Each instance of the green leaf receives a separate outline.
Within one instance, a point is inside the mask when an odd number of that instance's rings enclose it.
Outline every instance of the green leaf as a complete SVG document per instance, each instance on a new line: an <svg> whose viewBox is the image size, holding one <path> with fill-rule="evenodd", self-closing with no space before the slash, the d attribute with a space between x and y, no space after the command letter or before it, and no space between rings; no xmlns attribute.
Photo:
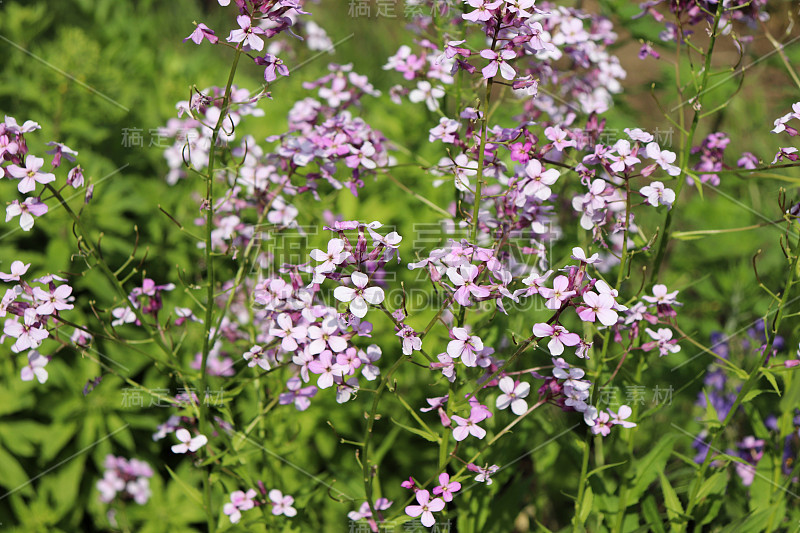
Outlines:
<svg viewBox="0 0 800 533"><path fill-rule="evenodd" d="M2 476L0 476L0 484L11 492L19 488L18 492L22 492L28 496L33 493L28 476L26 472L15 458L2 448L0 448L0 472L2 472Z"/></svg>
<svg viewBox="0 0 800 533"><path fill-rule="evenodd" d="M753 389L746 393L742 400L742 404L750 402L750 401L758 396L763 393L767 393L767 392L771 393L773 391L766 391L758 389Z"/></svg>
<svg viewBox="0 0 800 533"><path fill-rule="evenodd" d="M697 493L696 498L698 502L701 502L706 496L723 493L727 485L728 479L727 471L721 470L705 480Z"/></svg>
<svg viewBox="0 0 800 533"><path fill-rule="evenodd" d="M439 436L426 431L403 424L390 417L391 421L398 426L410 432L422 437L431 442L439 443Z"/></svg>
<svg viewBox="0 0 800 533"><path fill-rule="evenodd" d="M642 505L642 515L646 523L650 528L650 530L656 533L665 533L665 530L663 526L662 519L658 511L657 505L654 496L651 494L646 497Z"/></svg>
<svg viewBox="0 0 800 533"><path fill-rule="evenodd" d="M670 523L670 528L672 531L676 531L680 530L679 525L683 523L684 510L676 493L670 484L663 471L659 471L658 474L660 478L662 491L664 498L664 502Z"/></svg>
<svg viewBox="0 0 800 533"><path fill-rule="evenodd" d="M608 464L598 467L592 470L587 474L586 478L588 479L594 475L599 473L607 469L622 465L627 463L627 461L620 461L622 462Z"/></svg>
<svg viewBox="0 0 800 533"><path fill-rule="evenodd" d="M584 497L578 515L579 523L583 524L589 516L591 512L593 507L594 495L591 486L587 485L584 493Z"/></svg>
<svg viewBox="0 0 800 533"><path fill-rule="evenodd" d="M773 373L765 369L760 369L763 375L770 383L777 394L781 397L781 392L776 379Z"/></svg>
<svg viewBox="0 0 800 533"><path fill-rule="evenodd" d="M650 452L642 458L636 461L636 468L635 483L627 498L628 505L632 505L640 500L642 495L656 478L659 472L663 470L674 446L674 442L679 435L672 433L659 440Z"/></svg>
<svg viewBox="0 0 800 533"><path fill-rule="evenodd" d="M203 506L203 501L200 492L196 488L192 487L187 484L168 466L164 465L167 470L172 478L180 485L185 493L194 500L201 506Z"/></svg>

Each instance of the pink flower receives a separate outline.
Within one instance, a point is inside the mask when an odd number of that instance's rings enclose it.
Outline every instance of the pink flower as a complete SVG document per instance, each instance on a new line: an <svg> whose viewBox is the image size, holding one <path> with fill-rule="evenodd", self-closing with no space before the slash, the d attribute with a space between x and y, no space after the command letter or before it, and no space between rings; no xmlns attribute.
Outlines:
<svg viewBox="0 0 800 533"><path fill-rule="evenodd" d="M548 348L552 356L557 356L562 354L564 350L564 346L574 346L580 343L580 336L574 333L568 332L563 326L557 325L552 325L544 323L538 323L533 326L533 332L536 337L552 337L548 344Z"/></svg>
<svg viewBox="0 0 800 533"><path fill-rule="evenodd" d="M345 369L341 367L338 363L334 363L331 350L325 350L320 355L318 359L311 361L308 365L309 371L319 375L317 386L321 389L330 388L334 383L336 376L342 376Z"/></svg>
<svg viewBox="0 0 800 533"><path fill-rule="evenodd" d="M248 367L254 367L257 365L266 370L270 369L269 361L263 352L263 348L255 344L251 349L243 354L243 358L248 362Z"/></svg>
<svg viewBox="0 0 800 533"><path fill-rule="evenodd" d="M258 493L253 489L249 489L246 493L240 490L232 492L230 496L231 502L227 503L223 506L223 510L224 514L228 515L231 522L236 524L241 518L241 511L252 509L255 505L254 499Z"/></svg>
<svg viewBox="0 0 800 533"><path fill-rule="evenodd" d="M404 355L411 355L415 350L417 351L421 350L422 341L415 331L405 324L395 335L402 338L402 351Z"/></svg>
<svg viewBox="0 0 800 533"><path fill-rule="evenodd" d="M453 338L448 344L447 349L447 354L454 359L461 357L462 360L466 366L472 367L476 366L477 357L476 353L481 351L483 348L482 340L477 336L470 336L465 328L453 328L450 332Z"/></svg>
<svg viewBox="0 0 800 533"><path fill-rule="evenodd" d="M425 102L430 111L436 111L439 107L438 100L442 98L445 94L444 89L439 85L433 87L429 81L417 81L417 88L409 92L409 100L413 103Z"/></svg>
<svg viewBox="0 0 800 533"><path fill-rule="evenodd" d="M47 292L37 286L33 290L33 296L40 303L36 308L37 315L52 315L55 311L68 310L73 309L74 306L67 302L71 299L72 288L68 285L61 285L51 292Z"/></svg>
<svg viewBox="0 0 800 533"><path fill-rule="evenodd" d="M451 482L449 474L445 473L441 473L439 476L439 485L433 488L433 494L442 497L445 502L451 502L453 499L453 494L461 489L461 483L457 482Z"/></svg>
<svg viewBox="0 0 800 533"><path fill-rule="evenodd" d="M315 355L323 352L328 346L333 352L338 353L344 351L347 347L347 342L345 338L335 334L339 332L338 322L334 319L327 319L319 326L308 326L308 337L313 340L308 346L308 350L311 355Z"/></svg>
<svg viewBox="0 0 800 533"><path fill-rule="evenodd" d="M614 310L615 302L612 296L608 294L598 294L591 291L586 291L583 296L585 305L579 306L577 312L582 321L589 322L595 322L596 319L606 326L611 326L617 323L618 313Z"/></svg>
<svg viewBox="0 0 800 533"><path fill-rule="evenodd" d="M457 422L458 427L454 428L453 433L455 441L463 441L470 434L480 439L484 438L486 434L486 430L476 425L488 417L484 410L476 407L471 407L470 417L466 419L456 415L451 418Z"/></svg>
<svg viewBox="0 0 800 533"><path fill-rule="evenodd" d="M576 291L572 290L567 290L569 287L569 280L566 276L560 275L555 278L553 282L553 290L543 286L539 290L539 294L547 299L546 306L549 309L556 310L560 309L564 301L567 300L576 294Z"/></svg>
<svg viewBox="0 0 800 533"><path fill-rule="evenodd" d="M611 428L610 415L605 412L599 412L594 419L591 428L591 432L596 435L606 436L610 434Z"/></svg>
<svg viewBox="0 0 800 533"><path fill-rule="evenodd" d="M25 160L25 169L16 165L9 165L6 170L13 177L21 180L18 186L19 193L27 193L36 189L36 183L45 184L55 181L55 175L51 173L43 173L39 172L44 163L44 159L28 154Z"/></svg>
<svg viewBox="0 0 800 533"><path fill-rule="evenodd" d="M557 150L562 151L568 147L575 147L577 142L573 139L569 139L569 134L567 131L563 131L560 127L556 126L545 128L545 135L547 139L553 142L553 145Z"/></svg>
<svg viewBox="0 0 800 533"><path fill-rule="evenodd" d="M193 452L197 450L208 442L207 437L201 434L194 437L192 437L189 431L184 428L179 428L175 433L175 435L182 444L173 445L170 449L174 452L172 453L183 454L188 451Z"/></svg>
<svg viewBox="0 0 800 533"><path fill-rule="evenodd" d="M609 154L608 157L613 162L610 166L611 170L618 173L622 173L637 163L642 161L632 153L630 142L624 139L620 139L614 144L614 149L617 153L617 155Z"/></svg>
<svg viewBox="0 0 800 533"><path fill-rule="evenodd" d="M243 42L253 50L261 51L264 46L263 40L256 35L266 34L266 31L256 26L252 26L251 18L246 15L241 15L236 18L241 29L236 30L232 30L227 40L229 42Z"/></svg>
<svg viewBox="0 0 800 533"><path fill-rule="evenodd" d="M436 498L430 501L430 493L426 490L420 490L416 492L416 498L419 505L410 505L405 508L405 513L414 518L421 516L421 522L426 527L432 527L435 523L434 512L438 512L444 509L446 503L440 498Z"/></svg>
<svg viewBox="0 0 800 533"><path fill-rule="evenodd" d="M290 315L286 313L281 313L276 320L277 328L270 328L269 334L282 339L281 347L287 352L292 352L298 348L297 340L307 339L307 327L294 324Z"/></svg>
<svg viewBox="0 0 800 533"><path fill-rule="evenodd" d="M378 305L382 303L385 297L383 290L379 287L367 287L369 280L368 276L360 272L354 272L351 276L351 280L355 286L355 288L341 286L334 288L334 297L338 300L344 302L349 302L349 308L352 313L359 318L363 318L366 314L368 308L367 303L374 305Z"/></svg>
<svg viewBox="0 0 800 533"><path fill-rule="evenodd" d="M479 273L478 267L468 263L457 268L448 268L447 274L451 282L458 287L454 295L454 299L463 306L471 305L469 295L471 294L477 298L484 298L490 295L489 289L475 284L474 281L477 277Z"/></svg>
<svg viewBox="0 0 800 533"><path fill-rule="evenodd" d="M648 351L657 346L662 357L671 353L678 353L681 349L676 340L672 340L673 332L668 328L659 328L657 332L647 327L645 331L655 340L643 344L641 349Z"/></svg>
<svg viewBox="0 0 800 533"><path fill-rule="evenodd" d="M284 496L280 490L274 489L269 491L268 496L272 503L273 507L272 511L273 515L279 515L283 514L287 517L294 517L297 513L296 509L292 505L294 502L294 498L289 495Z"/></svg>

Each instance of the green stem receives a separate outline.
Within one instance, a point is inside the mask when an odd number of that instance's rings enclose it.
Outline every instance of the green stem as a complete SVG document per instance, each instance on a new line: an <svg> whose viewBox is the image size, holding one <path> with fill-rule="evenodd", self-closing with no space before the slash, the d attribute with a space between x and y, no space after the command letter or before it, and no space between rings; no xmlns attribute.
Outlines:
<svg viewBox="0 0 800 533"><path fill-rule="evenodd" d="M718 27L723 9L723 2L718 2L711 31L709 47L705 57L701 83L696 89L693 105L694 114L691 126L681 150L681 166L682 173L678 178L675 193L677 203L686 178L691 150L702 109L702 100L711 67L711 60L716 41ZM670 237L669 232L672 222L675 203L667 213L663 230L653 267L651 281L656 282L662 264ZM680 110L681 116L684 111Z"/></svg>
<svg viewBox="0 0 800 533"><path fill-rule="evenodd" d="M205 254L208 281L206 311L204 325L204 334L201 369L201 381L200 394L204 394L208 386L207 369L207 363L211 347L211 326L213 322L215 277L212 256L212 233L214 210L213 184L216 159L216 146L222 125L229 111L233 81L241 54L242 42L237 47L225 90L220 115L212 133L207 174L206 193L205 199L207 211L206 219ZM216 528L216 519L212 509L210 470L203 478L205 506L207 517L208 532L213 533ZM210 409L206 402L202 402L200 409L199 425L202 434L207 434L210 430L208 417Z"/></svg>

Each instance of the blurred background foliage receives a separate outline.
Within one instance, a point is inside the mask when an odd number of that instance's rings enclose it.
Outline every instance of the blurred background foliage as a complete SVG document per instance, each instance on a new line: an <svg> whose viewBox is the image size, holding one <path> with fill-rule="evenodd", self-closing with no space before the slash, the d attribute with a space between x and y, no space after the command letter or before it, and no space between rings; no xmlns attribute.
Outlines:
<svg viewBox="0 0 800 533"><path fill-rule="evenodd" d="M138 234L146 277L178 285L167 306L189 305L201 250L155 207L160 206L192 230L201 182L183 179L176 187L165 186L164 141L154 132L175 114L175 102L189 98L191 86L224 85L232 55L228 49L180 42L193 30L192 21L205 22L224 39L233 23L213 0L4 0L0 6L0 113L41 123L43 129L28 137L32 153L43 155L48 140L59 140L79 152L79 161L95 186L94 199L83 214L111 265L120 264L131 254ZM144 459L154 467L153 496L144 508L133 504L118 510L119 523L135 523L135 531L201 531L204 514L194 498L200 475L187 458L172 454L164 441L154 443L150 435L173 411L151 405L150 396L131 406L129 384L102 370L99 360L152 389L178 390L179 382L136 352L98 339L91 359L64 348L52 359L48 384L22 383L18 375L25 356L11 354L6 341L0 376L0 528L29 532L112 530L95 488L106 453ZM247 531L308 531L308 524L327 524L325 531L348 531L346 513L359 503L341 505L332 498L363 499L363 485L353 448L339 443L339 437L360 440L364 419L360 409L342 409L323 391L302 417L290 407L272 411L268 432L257 435L264 448L248 446L241 453L266 467L247 475L295 496L300 514L295 521L266 518ZM412 44L399 2L396 17L350 17L345 0L312 5L310 9L336 45L335 53L312 54L300 46L287 62L293 74L272 86L273 100L262 100L265 117L246 121L241 132L260 138L285 131L287 109L307 93L300 83L322 76L329 61L354 64L384 95L364 102L363 117L404 150L435 162L442 154L425 139L438 117L421 107L399 107L389 101L387 89L399 79L380 68L401 44ZM661 280L680 292L679 324L697 341L707 344L712 330L734 334L768 311L768 301L756 284L750 261L758 249L761 280L774 288L786 272L776 226L672 242ZM472 489L458 531L524 531L538 522L554 529L568 524L575 487L575 463L583 437L555 408L542 411L513 437L500 440L491 456L510 459L525 456L491 486ZM740 94L716 117L703 121L698 139L712 131L730 132L729 165L746 149L769 163L780 142L769 133L774 119L784 114L800 96L778 55L759 31L742 64L758 63L746 72ZM629 21L639 11L635 2L615 1L581 3L624 22L617 52L630 76L608 117L608 128L670 129L652 97L668 110L679 103L674 92L675 69L664 61L636 59L640 35L655 41L661 28L650 20ZM703 355L672 373L673 368L699 353L687 342L683 351L667 360L653 361L641 382L622 369L619 386L634 385L686 388L640 423L634 455L646 468L664 469L673 448L691 456L689 437L664 438L664 428L678 420L692 435L700 430L695 402L709 358ZM673 230L688 231L741 227L781 218L776 201L779 187L787 187L789 200L797 201L798 174L792 169L771 180L724 175L719 192L686 187ZM347 192L327 196L322 205L301 201L300 224L322 226L322 209L363 221L380 220L406 237L400 251L408 261L413 257L413 223L437 223L439 216L381 176L355 199ZM6 223L0 239L0 270L16 259L32 263L31 273L84 273L67 215L53 208L30 234ZM414 424L405 413L387 413L378 426L377 454L384 457L379 476L385 495L399 503L407 496L394 481L400 477L428 478L437 455L434 446L388 423L390 416L405 424ZM114 306L113 292L97 272L75 278L76 298L104 310ZM453 192L432 188L430 176L410 166L397 169L392 175L440 206L448 205ZM529 312L495 319L497 336L488 340L501 351L512 335L525 338L537 314ZM410 368L397 372L398 392L418 407L437 390ZM257 383L230 406L236 418L249 420L267 385ZM384 348L384 364L400 353L389 321L377 316L375 342ZM618 481L609 476L593 478L597 509L610 512ZM552 251L555 266L566 255L579 230L567 206L562 221L566 239ZM769 29L786 42L799 34L783 35L791 2L775 2ZM261 68L248 64L237 73L236 84L256 92L263 83ZM98 330L98 320L84 302L70 314L71 320ZM724 38L714 63L720 66L736 63L735 44ZM738 88L735 74L710 93L719 104ZM750 502L749 491L733 478L727 488L729 500ZM662 217L653 213L638 221L646 236L654 235ZM236 487L221 478L214 488L218 507ZM610 439L608 457L625 457L625 443ZM748 503L724 510L731 520L753 511ZM764 395L757 404L764 415L774 410L775 396ZM16 198L15 184L0 181L4 202ZM800 66L799 44L786 49L789 63ZM84 395L84 384L104 373L95 391ZM655 473L635 488L643 500ZM671 476L692 469L679 461L671 467ZM233 386L222 378L212 379L212 390ZM308 244L318 248L327 240L320 231ZM640 526L633 513L623 528L629 532ZM504 426L499 416L485 424L490 431ZM308 473L333 487L326 493ZM429 311L411 323L419 326L432 315ZM188 366L195 353L188 348L183 363ZM444 345L445 334L425 341ZM412 282L415 275L402 271L399 278ZM549 439L566 432L566 437L548 446ZM795 345L796 330L784 334ZM200 346L196 334L186 346ZM138 130L142 143L129 140ZM232 260L222 266L233 272Z"/></svg>

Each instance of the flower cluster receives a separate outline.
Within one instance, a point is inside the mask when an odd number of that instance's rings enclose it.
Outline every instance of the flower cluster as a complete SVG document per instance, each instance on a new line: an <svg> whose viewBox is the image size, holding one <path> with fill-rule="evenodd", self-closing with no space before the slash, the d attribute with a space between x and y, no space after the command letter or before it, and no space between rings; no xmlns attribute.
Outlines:
<svg viewBox="0 0 800 533"><path fill-rule="evenodd" d="M151 496L149 480L153 475L153 471L148 463L137 459L126 459L122 457L116 457L110 454L105 457L105 472L103 478L97 482L96 486L100 493L100 500L105 503L110 503L119 497L122 501L131 499L140 505L146 504Z"/></svg>
<svg viewBox="0 0 800 533"><path fill-rule="evenodd" d="M293 507L294 499L291 495L284 495L279 489L273 489L267 492L262 482L259 480L259 492L261 492L262 499L257 499L258 493L255 489L248 489L246 492L241 490L234 491L230 495L230 501L223 506L223 512L229 519L233 523L237 523L241 520L243 511L246 511L262 505L271 505L273 515L283 515L287 517L291 517L296 516L297 510Z"/></svg>
<svg viewBox="0 0 800 533"><path fill-rule="evenodd" d="M447 502L452 502L455 493L461 490L462 486L460 482L452 481L449 473L443 472L438 477L439 484L433 488L433 494L438 497L431 499L430 491L422 489L417 489L416 484L412 484L406 488L411 488L415 491L416 505L410 505L405 508L405 513L412 518L420 517L422 525L429 528L435 524L435 518L433 513L443 511Z"/></svg>
<svg viewBox="0 0 800 533"><path fill-rule="evenodd" d="M750 36L740 35L738 30L734 33L734 22L741 22L753 27L770 19L766 9L768 0L731 0L720 3L715 0L647 0L638 4L642 11L633 18L639 18L646 15L651 17L657 22L664 22L665 28L659 35L660 39L665 42L682 42L696 31L690 28L700 25L712 25L718 6L721 11L718 29L723 34L733 34L738 41L752 40ZM663 6L669 10L675 22L665 22L666 16L656 8Z"/></svg>
<svg viewBox="0 0 800 533"><path fill-rule="evenodd" d="M133 309L139 310L144 315L151 315L155 318L163 306L161 293L167 291L171 291L175 288L174 284L156 285L154 281L149 278L145 278L142 283L142 286L134 288L129 294L128 299L131 305L121 306L111 310L111 314L114 319L111 323L112 327L132 323L138 326L142 325Z"/></svg>
<svg viewBox="0 0 800 533"><path fill-rule="evenodd" d="M15 339L10 351L17 353L28 351L27 364L22 368L21 377L24 381L30 381L35 377L42 384L48 379L48 372L44 368L51 358L41 355L37 350L50 335L50 331L59 324L61 312L73 309L72 287L66 283L64 278L52 274L34 279L29 282L21 278L27 273L30 265L14 260L10 266L10 273L0 273L0 279L6 283L17 282L10 288L6 289L0 302L0 317L7 317L4 322L3 333L0 337L0 344L8 338ZM89 336L83 339L88 342Z"/></svg>
<svg viewBox="0 0 800 533"><path fill-rule="evenodd" d="M14 200L6 207L6 223L19 216L19 224L22 230L29 231L33 228L35 221L34 217L40 217L48 212L48 207L41 199L42 191L36 192L38 185L46 185L56 182L55 173L42 171L45 164L45 159L29 153L25 135L42 128L38 123L29 120L20 125L15 118L6 115L4 122L0 123L0 179L5 178L17 180L18 191L28 196L22 201ZM76 162L77 152L59 142L47 142L53 148L46 153L53 155L50 165L54 171L65 161ZM84 185L83 169L78 165L69 170L66 182L59 190L69 186L78 189Z"/></svg>

